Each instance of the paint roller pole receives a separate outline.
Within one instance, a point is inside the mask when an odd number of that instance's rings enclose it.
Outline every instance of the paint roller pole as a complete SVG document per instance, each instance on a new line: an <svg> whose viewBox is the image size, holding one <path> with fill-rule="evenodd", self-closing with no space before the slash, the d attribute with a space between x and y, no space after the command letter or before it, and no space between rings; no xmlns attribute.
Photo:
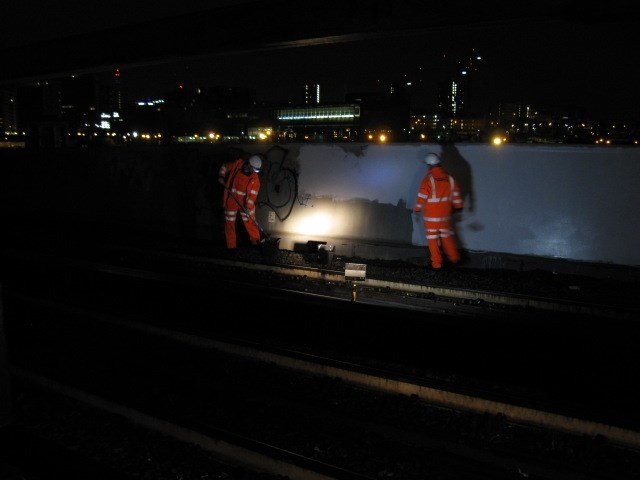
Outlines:
<svg viewBox="0 0 640 480"><path fill-rule="evenodd" d="M224 187L228 193L248 217L253 221L260 231L264 237L259 241L263 242L270 239L270 236L250 213L248 209L242 204L231 189L225 184Z"/></svg>

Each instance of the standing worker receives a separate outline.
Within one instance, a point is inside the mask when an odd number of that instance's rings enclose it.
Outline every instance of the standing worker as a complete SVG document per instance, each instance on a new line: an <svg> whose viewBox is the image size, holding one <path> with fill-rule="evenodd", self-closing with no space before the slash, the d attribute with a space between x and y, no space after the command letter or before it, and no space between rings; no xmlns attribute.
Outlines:
<svg viewBox="0 0 640 480"><path fill-rule="evenodd" d="M240 158L223 164L220 168L218 174L218 182L225 187L223 194L223 205L225 221L224 231L227 249L235 251L237 246L236 225L236 218L239 210L245 228L248 234L251 245L258 245L260 241L260 230L256 221L256 202L261 185L259 175L263 160L257 155L253 155L247 160Z"/></svg>
<svg viewBox="0 0 640 480"><path fill-rule="evenodd" d="M443 169L440 157L434 153L428 153L425 158L428 170L421 182L418 192L414 209L415 214L423 213L424 226L432 267L436 269L441 268L443 259L440 249L441 247L451 263L455 264L460 260L460 256L455 238L452 222L452 214L454 210L462 210L463 202L456 180Z"/></svg>

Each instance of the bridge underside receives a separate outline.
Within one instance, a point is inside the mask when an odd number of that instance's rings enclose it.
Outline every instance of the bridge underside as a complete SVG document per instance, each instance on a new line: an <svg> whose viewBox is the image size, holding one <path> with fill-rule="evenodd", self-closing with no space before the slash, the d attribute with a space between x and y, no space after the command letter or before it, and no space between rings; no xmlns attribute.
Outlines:
<svg viewBox="0 0 640 480"><path fill-rule="evenodd" d="M0 85L10 85L63 76L109 70L115 67L125 68L159 64L211 55L228 55L254 51L306 47L314 45L361 41L378 38L416 35L460 26L513 24L518 22L539 23L564 21L585 23L601 22L624 13L611 8L606 14L591 7L588 12L575 0L555 1L542 0L533 4L501 1L483 2L457 2L453 8L449 2L425 2L421 0L394 2L375 0L311 0L303 2L291 0L273 0L269 2L258 1L214 8L204 11L82 34L0 51L4 66L0 71Z"/></svg>

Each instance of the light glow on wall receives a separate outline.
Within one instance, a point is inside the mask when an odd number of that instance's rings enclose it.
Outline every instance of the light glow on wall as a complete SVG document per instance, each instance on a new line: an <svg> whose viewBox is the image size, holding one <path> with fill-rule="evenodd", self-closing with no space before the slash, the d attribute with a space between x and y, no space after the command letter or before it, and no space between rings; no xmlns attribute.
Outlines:
<svg viewBox="0 0 640 480"><path fill-rule="evenodd" d="M334 231L335 226L329 213L315 212L312 214L303 216L303 218L296 220L292 219L292 224L287 226L287 230L291 233L308 236L321 235L326 235Z"/></svg>

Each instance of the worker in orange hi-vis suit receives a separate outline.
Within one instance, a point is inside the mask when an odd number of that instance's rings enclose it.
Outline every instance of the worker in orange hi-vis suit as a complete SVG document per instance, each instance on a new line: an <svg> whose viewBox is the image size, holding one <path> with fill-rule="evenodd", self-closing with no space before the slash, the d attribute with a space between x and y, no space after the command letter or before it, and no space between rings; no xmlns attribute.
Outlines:
<svg viewBox="0 0 640 480"><path fill-rule="evenodd" d="M428 170L421 182L418 192L414 209L415 214L422 213L427 243L433 268L437 269L441 268L443 259L440 248L442 249L451 263L455 264L460 260L460 256L452 224L452 213L463 208L463 202L458 185L455 179L445 171L441 164L441 158L436 153L428 153L425 158Z"/></svg>
<svg viewBox="0 0 640 480"><path fill-rule="evenodd" d="M237 247L236 224L237 213L239 211L251 244L257 246L260 242L260 230L256 221L256 202L261 185L259 175L262 161L259 155L253 155L246 161L242 158L229 162L224 163L220 168L218 174L218 182L225 187L223 195L223 205L225 221L224 230L227 248L234 251Z"/></svg>

